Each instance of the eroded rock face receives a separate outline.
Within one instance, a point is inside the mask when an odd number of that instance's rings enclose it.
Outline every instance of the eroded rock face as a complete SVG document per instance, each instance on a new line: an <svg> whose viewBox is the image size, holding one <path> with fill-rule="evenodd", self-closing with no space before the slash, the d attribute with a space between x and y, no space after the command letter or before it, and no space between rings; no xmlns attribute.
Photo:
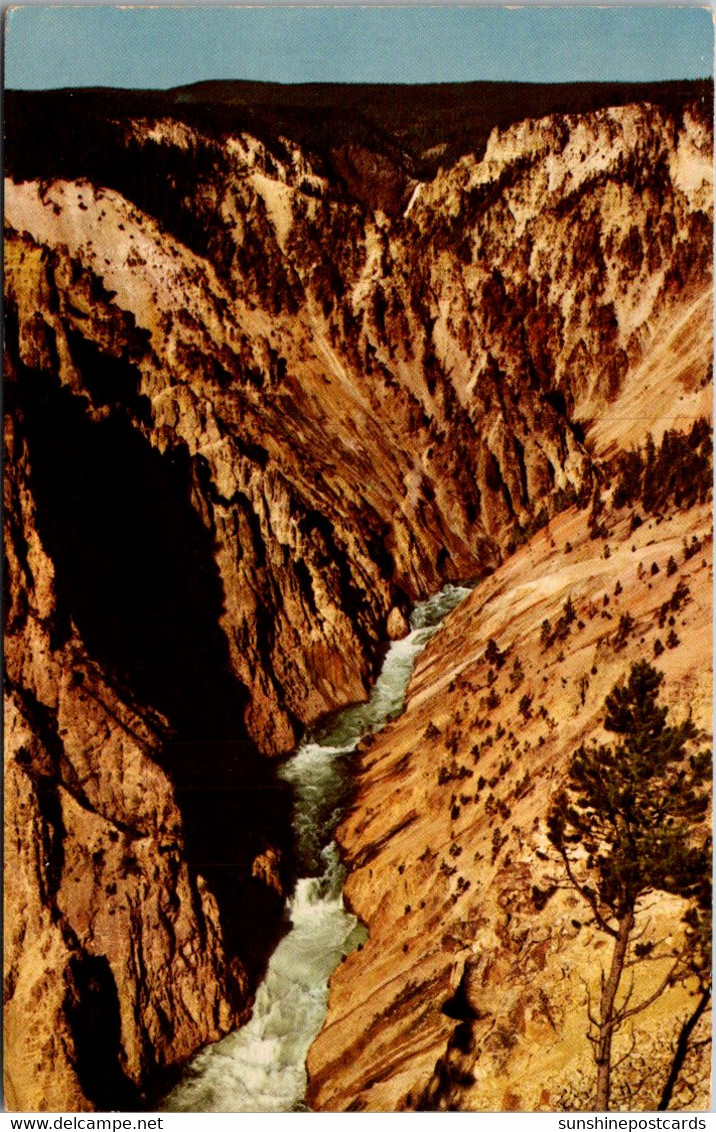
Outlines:
<svg viewBox="0 0 716 1132"><path fill-rule="evenodd" d="M108 123L105 149L63 153L63 168L6 184L7 396L10 424L7 524L8 798L18 796L8 829L8 917L8 1094L18 1109L123 1106L157 1074L244 1018L265 940L255 924L275 923L290 875L289 806L258 757L289 752L303 730L340 705L365 697L382 640L404 634L409 603L448 582L483 576L551 515L591 490L593 471L583 427L625 390L638 399L653 341L680 357L671 329L709 324L711 157L709 128L697 104L679 113L635 105L522 123L493 134L483 155L466 155L423 184L389 146L339 145L328 163L287 137L259 140L247 131L203 132L198 124L144 112ZM708 351L692 351L683 413L707 398ZM90 1018L110 1019L97 1053ZM236 870L217 867L228 841ZM31 1030L25 1019L42 996Z"/></svg>
<svg viewBox="0 0 716 1132"><path fill-rule="evenodd" d="M333 975L327 1024L309 1053L310 1102L321 1111L474 1110L585 1110L593 1105L594 1067L587 1031L587 989L597 998L600 938L577 895L570 890L547 837L545 816L573 749L599 731L604 697L635 659L658 657L672 711L683 716L688 706L708 737L711 729L711 637L712 523L710 509L697 507L635 525L617 512L602 514L600 532L584 512L566 510L495 571L454 614L417 663L403 717L364 746L355 803L337 833L349 868L345 900L368 928L370 938ZM618 450L643 444L647 431L659 440L666 428L687 430L697 415L710 416L712 338L710 260L695 255L695 273L682 291L644 276L628 298L636 263L622 253L608 288L625 345L624 373L605 400L606 372L592 385L603 354L595 338L588 354L568 347L569 334L610 260L589 257L586 275L568 270L578 289L566 292L559 334L569 360L559 381L577 417L584 420L597 481L609 497L609 473L598 464ZM669 1071L678 1030L700 999L696 980L675 985L640 1017L637 1048L615 1077L612 1106L630 1111L656 1109ZM583 193L592 160L606 161L607 141L568 170L581 209L598 216L596 229L613 244L625 190L603 180L597 198ZM638 914L647 940L679 940L685 903L661 893L645 901ZM671 1103L676 1108L708 1108L710 1074L697 1039L680 1073ZM687 136L665 151L673 181L693 203L708 210L712 182L683 157L694 152ZM488 154L527 152L553 142L530 123L489 144ZM639 970L638 995L649 998L666 967ZM553 150L540 188L546 193L566 175ZM637 107L621 118L621 124L654 141ZM550 635L571 600L575 621L557 645ZM573 147L607 119L579 124L563 149ZM513 203L505 224L540 224L532 210L521 219ZM563 243L544 239L539 256L563 257ZM587 338L599 324L597 303L583 325ZM650 194L631 198L630 216L637 216ZM488 656L491 639L502 653L500 668ZM699 1033L708 1048L709 1017L703 1016ZM649 294L659 296L643 324ZM669 610L674 634L665 648ZM628 1039L622 1034L619 1054L628 1054Z"/></svg>
<svg viewBox="0 0 716 1132"><path fill-rule="evenodd" d="M5 863L6 968L5 995L6 1101L10 1108L59 1111L141 1104L145 1083L246 1017L249 985L239 959L226 959L216 902L201 878L191 877L185 857L185 838L172 784L158 764L166 721L119 693L92 658L73 624L61 625L55 598L55 568L40 544L28 472L27 449L14 421L8 422L5 440L9 464L5 479L6 536Z"/></svg>
<svg viewBox="0 0 716 1132"><path fill-rule="evenodd" d="M234 671L248 689L247 726L262 750L288 750L299 729L346 698L359 698L371 673L371 643L383 634L389 609L447 581L481 572L545 508L548 513L582 488L590 465L572 420L589 418L615 395L659 317L697 292L710 254L708 136L695 111L685 113L676 144L665 112L638 106L520 125L492 138L481 161L468 156L415 193L405 216L394 219L336 197L331 184L312 170L309 158L285 140L275 152L245 134L218 144L175 122L133 121L125 125L129 143L183 169L190 151L202 173L201 187L177 184L148 216L115 192L78 181L10 186L6 221L23 236L10 260L9 295L19 311L19 352L25 365L44 350L40 369L57 369L62 385L94 401L94 412L112 416L119 406L154 448L187 456L194 504L212 535L225 598L222 620ZM115 388L109 389L107 356L130 367L114 366Z"/></svg>
<svg viewBox="0 0 716 1132"><path fill-rule="evenodd" d="M362 749L356 797L337 834L349 869L344 899L368 929L368 939L332 976L327 1023L309 1052L309 1102L317 1111L584 1111L593 1108L595 1069L588 1037L587 989L597 1003L600 971L611 951L585 903L570 887L547 835L546 815L572 752L601 732L604 699L634 660L655 657L675 721L691 710L707 741L711 726L711 644L712 528L710 507L698 507L629 532L629 516L609 517L604 539L591 540L585 512L568 510L517 552L456 609L416 664L404 715ZM619 1033L615 1057L628 1056L614 1075L612 1109L653 1112L659 1104L679 1032L700 998L697 981L679 981L638 1017L635 1052L627 1029ZM705 1012L670 1104L675 1110L709 1108L709 1011ZM645 944L683 939L685 901L664 893L650 893L639 903L637 921ZM648 1000L672 963L668 958L634 967L634 1003ZM556 628L570 599L575 618L548 644L540 626ZM675 638L664 648L669 631L660 609L671 609L680 584ZM501 653L498 669L487 657L490 639ZM685 559L684 548L698 544L699 552ZM620 632L626 612L632 628Z"/></svg>

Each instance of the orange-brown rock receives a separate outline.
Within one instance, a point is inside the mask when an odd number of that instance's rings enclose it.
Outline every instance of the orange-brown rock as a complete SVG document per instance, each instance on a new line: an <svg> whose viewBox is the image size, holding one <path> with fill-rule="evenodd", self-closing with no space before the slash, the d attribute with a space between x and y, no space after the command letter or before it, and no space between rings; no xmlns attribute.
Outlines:
<svg viewBox="0 0 716 1132"><path fill-rule="evenodd" d="M158 764L164 720L121 695L91 656L73 624L62 628L57 608L55 570L38 537L26 447L13 421L7 422L5 441L8 466L5 478L6 543L5 732L5 1101L10 1109L60 1111L139 1105L146 1082L163 1070L181 1063L200 1043L217 1038L247 1017L248 981L239 961L225 958L216 902L200 876L191 876L186 860L182 821L170 779Z"/></svg>
<svg viewBox="0 0 716 1132"><path fill-rule="evenodd" d="M337 136L327 144L228 114L194 110L196 91L180 102L139 94L103 115L104 95L87 93L48 131L41 95L12 99L6 203L6 399L11 431L6 450L8 777L6 1061L12 1107L123 1106L184 1057L244 1018L290 875L289 804L259 756L288 753L302 731L339 706L366 696L385 637L403 635L409 603L448 582L483 577L538 527L593 489L594 453L583 441L590 422L605 451L626 441L612 421L615 400L656 422L699 415L708 401L712 166L710 125L697 91L612 107L597 99L589 113L505 121L483 149L456 144L406 156L401 138ZM389 1071L381 1104L406 1096L450 1036L446 1021L428 1006L420 1051L406 1045L397 1088ZM314 1094L325 1107L364 1103L365 1080L327 1084L318 1043L313 1055ZM651 395L655 358L663 359L681 401ZM460 973L428 961L435 1002ZM444 871L426 855L420 882L442 891ZM506 1083L499 1103L525 1105L524 1089ZM384 949L384 981L395 979L393 946ZM413 788L395 782L395 813ZM351 1048L351 1020L335 1049ZM350 899L359 902L359 872L350 880ZM413 1017L406 988L398 1016ZM371 826L373 799L357 820ZM490 980L512 960L498 955Z"/></svg>
<svg viewBox="0 0 716 1132"><path fill-rule="evenodd" d="M409 631L409 623L404 613L398 607L393 607L390 612L387 620L386 629L387 635L390 640L398 640L404 637Z"/></svg>
<svg viewBox="0 0 716 1132"><path fill-rule="evenodd" d="M600 732L604 697L635 659L649 658L664 672L668 701L677 719L691 712L706 738L712 731L712 518L710 505L642 516L604 505L598 532L585 511L568 510L531 538L456 610L419 660L409 688L405 714L366 747L361 758L357 794L338 834L349 870L345 900L368 928L369 938L333 975L327 1023L309 1054L310 1097L317 1110L581 1110L592 1105L594 1068L587 1032L587 993L596 1001L606 941L569 885L547 837L546 814L573 750ZM710 353L710 295L705 293L693 309L690 334L679 311L665 316L648 355L628 377L611 413L596 418L586 441L597 462L639 444L648 430L659 441L665 429L690 426L707 387L692 376L703 342ZM698 982L686 980L675 984L639 1018L636 1054L629 1055L629 1036L621 1034L614 1107L637 1111L657 1108L679 1032L698 1000ZM673 1108L708 1108L710 1015L706 1013L676 1086ZM679 944L685 902L661 892L644 898L637 919L645 940ZM637 998L648 999L668 969L669 959L638 969ZM491 639L503 655L496 669L485 655ZM650 374L656 391L647 399L640 384ZM574 617L557 632L570 601ZM611 482L600 473L608 501Z"/></svg>
<svg viewBox="0 0 716 1132"><path fill-rule="evenodd" d="M209 251L198 256L192 233L141 210L116 192L78 180L8 185L6 222L15 233L8 257L8 303L18 319L17 353L22 365L55 372L64 387L90 399L89 417L111 416L119 397L137 430L161 453L185 453L193 503L216 542L215 559L226 599L222 620L234 671L248 689L246 723L261 749L287 751L301 727L364 691L372 670L372 651L396 596L417 597L447 581L481 573L543 506L550 512L583 487L590 463L569 418L585 420L606 406L638 359L658 320L701 297L710 255L709 201L711 170L708 131L696 108L685 111L676 143L665 111L632 105L574 120L554 118L493 134L481 159L467 155L414 194L407 216L394 219L332 198L331 186L288 141L280 158L246 133L226 139L221 152L197 131L172 122L129 121L127 144L164 151L169 166L193 147L212 187L192 202L208 232ZM114 362L115 389L89 376ZM261 620L273 628L260 648L255 627ZM262 264L250 257L258 240Z"/></svg>
<svg viewBox="0 0 716 1132"><path fill-rule="evenodd" d="M357 794L338 834L349 871L345 900L368 928L368 940L338 968L332 979L327 1023L309 1053L310 1103L319 1111L428 1109L521 1111L587 1109L592 1105L594 1067L587 1035L587 988L595 1003L608 940L591 923L587 906L570 888L547 837L546 812L573 750L600 731L604 698L634 659L655 658L655 640L666 641L669 629L659 627L659 612L681 584L687 594L675 617L678 644L663 649L655 663L664 673L669 702L677 720L691 710L697 723L710 732L712 699L711 650L712 523L710 507L649 521L630 535L627 515L610 522L606 540L591 540L585 512L567 511L522 547L456 610L416 664L404 715L385 729L361 754ZM638 1018L638 1049L617 1074L613 1107L629 1110L656 1109L679 1029L696 1003L696 982L677 984ZM672 1103L678 1109L709 1107L708 1014ZM673 895L651 894L640 905L638 921L645 940L678 941L685 904ZM635 1001L648 997L668 970L669 959L637 967ZM563 640L540 644L542 622L556 626L569 598L576 616ZM505 665L491 672L484 654L490 638L499 646ZM628 612L634 624L623 641L619 634L621 616ZM617 1057L629 1052L629 1031L620 1034ZM702 543L698 553L685 560L684 547ZM672 556L679 569L669 575L668 561Z"/></svg>

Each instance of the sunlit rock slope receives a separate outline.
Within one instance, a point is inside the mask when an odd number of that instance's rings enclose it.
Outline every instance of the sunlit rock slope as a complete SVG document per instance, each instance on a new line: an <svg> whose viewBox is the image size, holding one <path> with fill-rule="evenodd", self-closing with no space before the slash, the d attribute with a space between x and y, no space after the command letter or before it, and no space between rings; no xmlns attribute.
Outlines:
<svg viewBox="0 0 716 1132"><path fill-rule="evenodd" d="M666 698L678 720L690 710L708 738L711 726L712 522L708 505L629 528L629 515L610 516L603 539L590 540L586 512L567 511L525 545L457 610L417 664L404 715L362 751L355 805L338 832L349 868L346 903L368 927L369 939L333 975L327 1024L309 1054L310 1101L319 1110L584 1110L592 1107L595 1068L587 1036L587 987L597 1002L599 965L608 957L608 942L595 926L583 901L571 890L547 837L546 814L572 751L601 731L604 698L635 659L648 658L665 674ZM614 1108L656 1110L681 1026L699 1001L694 980L674 986L637 1020L637 1054L627 1059L615 1081ZM709 1107L709 1014L703 1018L672 1102L676 1109ZM642 902L638 922L646 940L678 941L685 904L675 897L654 894ZM669 967L669 959L639 969L635 1000L649 997ZM563 636L545 647L542 624L556 630L570 600L575 616ZM505 657L498 673L484 656L491 638ZM629 1052L629 1031L620 1037L618 1056Z"/></svg>
<svg viewBox="0 0 716 1132"><path fill-rule="evenodd" d="M364 697L387 635L399 635L409 604L448 581L483 577L564 507L589 500L595 484L595 444L611 450L667 418L670 428L705 411L710 393L711 141L708 92L687 84L677 89L581 95L554 107L533 91L542 116L530 115L525 91L493 130L451 131L423 94L384 128L342 115L316 133L309 117L237 104L219 91L169 96L12 96L7 103L6 225L7 589L8 782L28 809L7 805L7 875L7 1069L10 1104L20 1108L125 1105L193 1049L235 1025L246 1010L291 877L288 803L263 756L288 752L304 729L338 706ZM628 404L640 421L628 435L614 425L614 406ZM98 1045L96 1017L110 1035Z"/></svg>

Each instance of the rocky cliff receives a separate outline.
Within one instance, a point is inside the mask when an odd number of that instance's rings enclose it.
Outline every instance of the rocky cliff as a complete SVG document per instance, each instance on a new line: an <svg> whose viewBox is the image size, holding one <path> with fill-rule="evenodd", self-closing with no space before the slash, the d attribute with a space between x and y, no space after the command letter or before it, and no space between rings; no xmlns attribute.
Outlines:
<svg viewBox="0 0 716 1132"><path fill-rule="evenodd" d="M40 540L20 415L8 422L5 440L9 465L5 479L6 546L5 865L6 966L5 979L6 1102L12 1109L132 1108L141 1102L141 1086L158 1070L186 1058L199 1043L245 1018L248 981L239 961L225 958L216 901L201 878L192 878L186 861L184 829L173 789L160 764L167 721L120 690L89 651L73 622L61 615L55 569Z"/></svg>
<svg viewBox="0 0 716 1132"><path fill-rule="evenodd" d="M8 1100L16 1108L127 1107L165 1070L243 1018L290 876L289 802L262 756L288 753L305 727L366 693L387 634L400 635L409 604L447 581L482 577L567 505L590 497L597 473L592 435L615 448L626 438L613 424L615 405L643 406L658 352L672 359L680 393L659 385L661 427L701 414L709 399L711 131L699 90L684 95L534 119L517 114L477 147L455 141L443 166L407 145L405 133L337 125L334 138L314 138L294 121L238 123L147 96L114 101L86 133L80 109L56 138L32 99L10 101L6 203L6 395L8 411L6 532L7 798L8 871L6 992Z"/></svg>

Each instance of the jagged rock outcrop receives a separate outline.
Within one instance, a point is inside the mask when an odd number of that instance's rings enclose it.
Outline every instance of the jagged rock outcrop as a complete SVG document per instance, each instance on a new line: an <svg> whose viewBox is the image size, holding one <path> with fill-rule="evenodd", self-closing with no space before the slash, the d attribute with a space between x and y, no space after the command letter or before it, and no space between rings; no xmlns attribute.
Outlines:
<svg viewBox="0 0 716 1132"><path fill-rule="evenodd" d="M654 342L680 355L686 327L709 326L711 131L702 103L638 104L518 122L492 134L484 152L460 149L444 167L406 155L401 139L359 127L313 145L310 132L233 126L225 107L218 122L144 94L82 132L43 137L32 152L18 140L36 112L16 94L6 190L7 397L12 429L7 486L9 621L6 643L10 775L36 818L8 827L26 879L8 884L8 924L34 921L50 955L37 984L28 928L8 931L8 1026L15 1035L39 985L52 987L31 1036L8 1039L8 1072L19 1108L126 1103L129 1093L244 1017L264 944L262 923L275 924L290 875L287 798L265 810L255 801L276 784L257 756L287 753L307 726L367 692L384 638L404 632L407 606L445 582L483 576L548 518L592 490L594 470L584 428L621 394L641 398ZM102 1054L106 1084L94 1095L81 1058L89 1042L82 1002L113 1018ZM708 396L707 353L693 350L680 412L695 412ZM42 838L51 847L50 866L31 865ZM222 839L232 845L230 871L216 864ZM114 912L111 947L97 907ZM60 1053L42 1054L45 1034L55 1034ZM126 838L144 846L123 866ZM96 895L116 884L109 903Z"/></svg>
<svg viewBox="0 0 716 1132"><path fill-rule="evenodd" d="M235 671L250 688L249 726L260 747L287 750L302 726L344 697L359 696L370 673L370 642L380 633L391 605L496 561L496 543L505 545L544 504L553 506L583 484L588 462L570 420L588 417L610 400L641 354L653 322L697 288L710 253L710 228L703 207L709 157L705 125L687 112L677 144L669 146L669 118L652 108L626 107L581 120L557 119L521 125L491 140L481 162L467 156L416 195L406 217L395 221L339 199L295 146L280 143L280 158L252 138L229 139L223 147L176 123L130 122L128 142L141 140L159 166L185 168L188 153L205 178L193 193L172 177L168 202L146 201L185 244L172 239L150 218L113 193L81 182L18 186L8 194L8 224L68 259L63 270L85 278L74 293L96 281L113 294L98 317L108 321L113 305L129 313L145 344L135 355L139 426L158 448L184 446L192 462L193 492L217 538L227 606L223 619ZM90 311L64 304L52 330L107 354ZM43 334L38 296L26 257L9 293L24 290L21 340ZM59 345L62 381L81 390L83 362ZM321 625L313 651L287 664L297 632L312 641L314 619ZM268 650L259 657L253 627L259 615L271 626ZM333 694L317 688L328 654L335 670ZM321 556L332 558L334 576L323 594ZM316 540L316 512L332 524Z"/></svg>

